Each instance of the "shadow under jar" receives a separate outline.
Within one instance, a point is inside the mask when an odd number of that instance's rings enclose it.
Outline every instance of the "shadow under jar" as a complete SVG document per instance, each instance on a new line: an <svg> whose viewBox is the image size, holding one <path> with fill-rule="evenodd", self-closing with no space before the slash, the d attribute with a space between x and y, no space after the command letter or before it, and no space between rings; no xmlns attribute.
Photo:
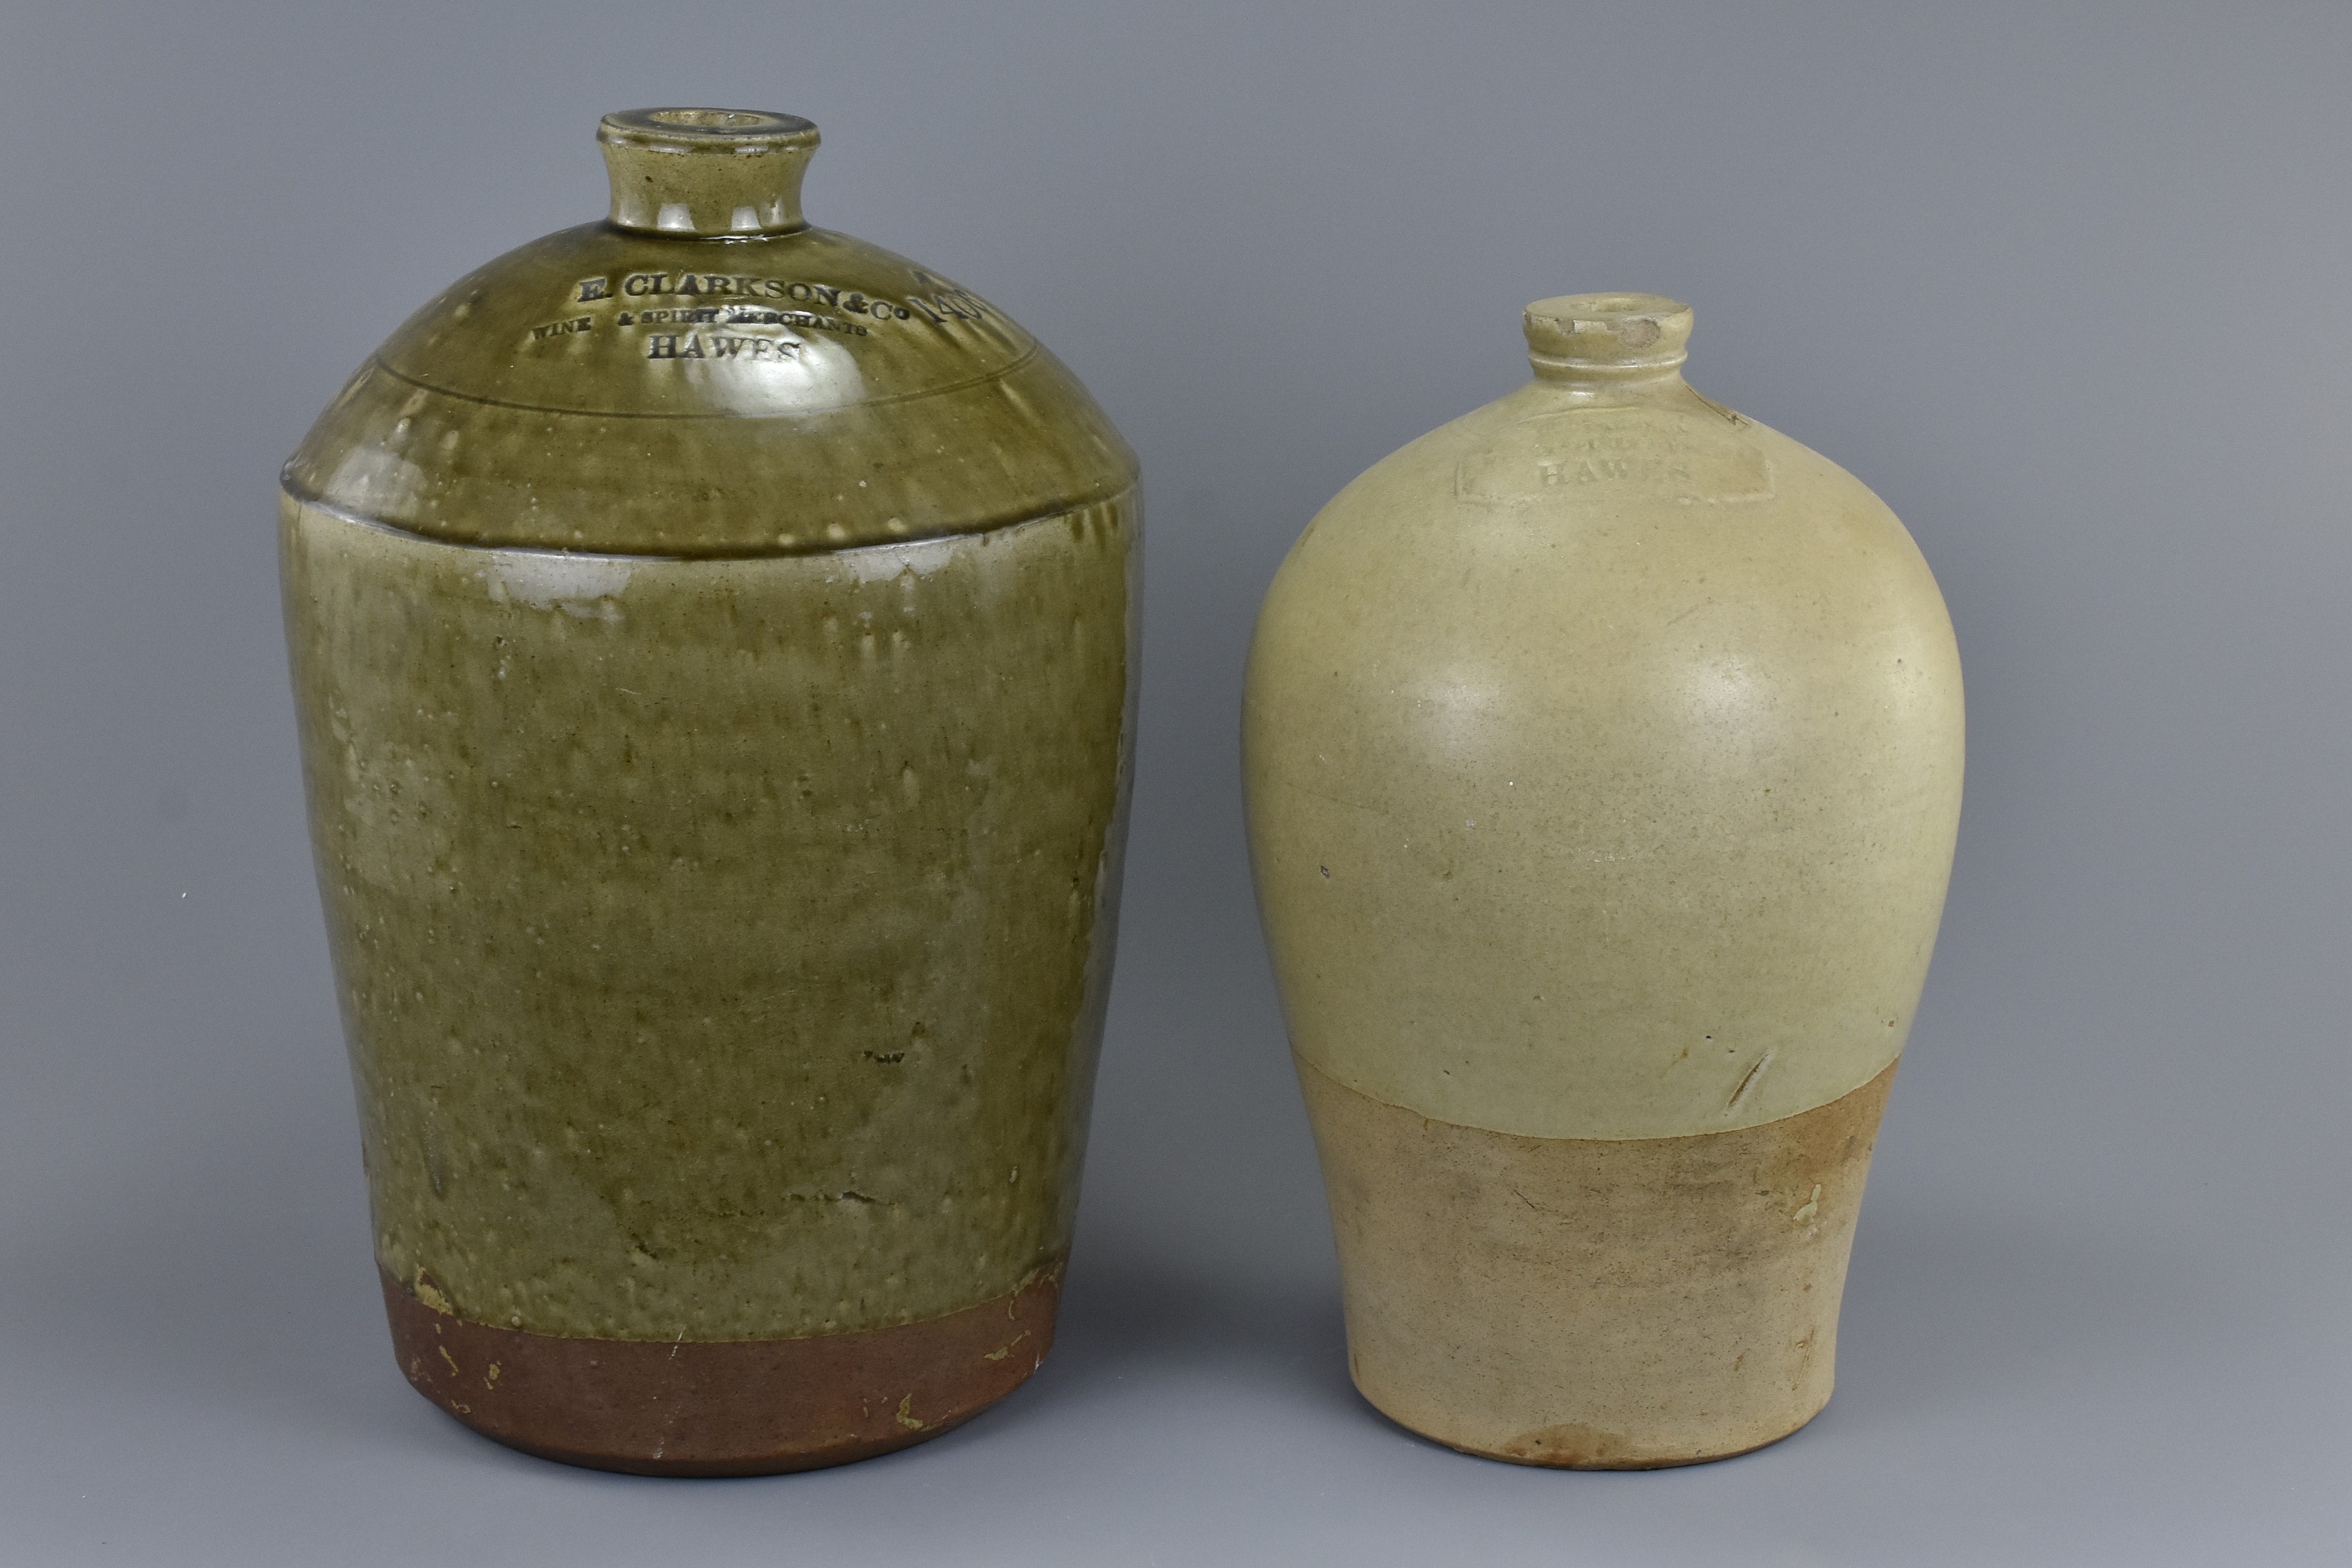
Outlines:
<svg viewBox="0 0 2352 1568"><path fill-rule="evenodd" d="M457 283L396 331L320 418L282 476L281 567L311 826L358 1100L383 1294L401 1367L420 1393L499 1442L575 1464L666 1475L757 1474L837 1464L916 1443L968 1419L1023 1382L1048 1349L1073 1215L1114 937L1136 690L1139 517L1133 456L1071 374L996 308L934 272L802 219L799 190L816 128L783 114L658 109L604 119L612 216L517 249Z"/></svg>

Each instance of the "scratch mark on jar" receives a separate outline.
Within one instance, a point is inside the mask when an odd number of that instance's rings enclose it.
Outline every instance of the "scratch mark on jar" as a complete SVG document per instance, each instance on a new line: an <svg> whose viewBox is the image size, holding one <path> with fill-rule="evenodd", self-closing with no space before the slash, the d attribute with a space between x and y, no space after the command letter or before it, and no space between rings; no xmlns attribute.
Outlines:
<svg viewBox="0 0 2352 1568"><path fill-rule="evenodd" d="M1733 1093L1727 1106L1727 1113L1738 1110L1773 1059L1775 1052L1769 1048L1748 1070Z"/></svg>
<svg viewBox="0 0 2352 1568"><path fill-rule="evenodd" d="M918 542L880 544L843 551L837 558L859 584L888 581L910 574L917 578L928 577L951 563L965 542L955 537Z"/></svg>

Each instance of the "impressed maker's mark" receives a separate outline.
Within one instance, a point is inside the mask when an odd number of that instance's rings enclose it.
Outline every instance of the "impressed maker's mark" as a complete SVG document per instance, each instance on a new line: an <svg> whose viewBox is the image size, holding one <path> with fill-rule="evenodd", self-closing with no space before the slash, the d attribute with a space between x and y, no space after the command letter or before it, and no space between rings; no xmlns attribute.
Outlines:
<svg viewBox="0 0 2352 1568"><path fill-rule="evenodd" d="M1455 487L1459 499L1479 504L1512 507L1648 500L1684 505L1762 499L1773 493L1769 461L1744 436L1717 418L1660 409L1604 407L1538 416L1510 426L1490 446L1464 458L1457 468Z"/></svg>
<svg viewBox="0 0 2352 1568"><path fill-rule="evenodd" d="M973 294L926 274L917 275L930 291L911 291L897 300L811 280L739 274L648 271L584 278L568 286L562 305L566 313L529 329L527 342L541 343L584 333L615 331L635 338L646 359L787 359L796 357L798 334L815 331L850 338L868 337L878 324L904 322L950 327L989 321L992 309Z"/></svg>

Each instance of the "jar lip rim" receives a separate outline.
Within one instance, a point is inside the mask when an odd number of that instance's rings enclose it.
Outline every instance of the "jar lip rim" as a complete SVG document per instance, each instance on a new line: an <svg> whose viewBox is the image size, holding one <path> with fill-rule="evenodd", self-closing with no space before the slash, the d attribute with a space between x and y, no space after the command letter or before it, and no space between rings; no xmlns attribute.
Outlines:
<svg viewBox="0 0 2352 1568"><path fill-rule="evenodd" d="M1639 318L1661 319L1692 315L1691 306L1668 297L1655 294L1614 291L1557 296L1534 301L1525 308L1527 317L1567 326L1585 322L1601 324Z"/></svg>
<svg viewBox="0 0 2352 1568"><path fill-rule="evenodd" d="M713 152L740 153L817 143L819 130L812 121L778 111L685 107L662 107L615 111L603 116L598 127L599 142L679 153Z"/></svg>

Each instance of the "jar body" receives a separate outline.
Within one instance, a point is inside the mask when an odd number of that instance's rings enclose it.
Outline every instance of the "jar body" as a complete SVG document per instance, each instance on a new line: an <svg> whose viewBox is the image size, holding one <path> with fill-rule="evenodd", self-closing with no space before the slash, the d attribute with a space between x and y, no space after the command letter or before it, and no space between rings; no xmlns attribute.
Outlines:
<svg viewBox="0 0 2352 1568"><path fill-rule="evenodd" d="M527 1427L563 1369L527 1387L534 1339L651 1345L672 1363L762 1342L877 1340L889 1353L814 1396L863 1416L816 1414L800 1453L778 1453L779 1432L717 1430L625 1468L777 1468L896 1447L961 1419L1017 1383L1044 1355L1070 1226L1111 952L1135 667L1136 511L1131 496L987 532L827 554L687 561L490 548L422 539L287 499L282 529L284 578L313 831L361 1110L378 1253L410 1377L487 1430L510 1406L522 1446L617 1463ZM908 1326L941 1325L950 1366L909 1364ZM442 1357L444 1328L481 1340L474 1365ZM675 1405L653 1386L605 1396Z"/></svg>
<svg viewBox="0 0 2352 1568"><path fill-rule="evenodd" d="M281 567L311 827L359 1107L383 1297L401 1367L418 1392L488 1436L571 1463L656 1474L741 1475L836 1464L918 1442L976 1414L1026 1378L1051 1344L1112 957L1136 690L1140 516L1133 455L1071 374L1001 310L916 262L804 222L799 191L817 128L769 110L662 109L607 115L598 131L614 192L610 219L548 234L459 279L395 331L320 417L281 475Z"/></svg>
<svg viewBox="0 0 2352 1568"><path fill-rule="evenodd" d="M1910 538L1877 499L1823 458L1663 376L1632 385L1534 384L1402 448L1347 488L1308 528L1267 595L1246 678L1244 765L1259 900L1334 1208L1356 1381L1381 1409L1457 1447L1534 1463L1615 1467L1680 1463L1754 1447L1801 1425L1828 1398L1838 1299L1878 1111L1918 996L1944 897L1958 804L1962 720L1957 655L1939 595Z"/></svg>

